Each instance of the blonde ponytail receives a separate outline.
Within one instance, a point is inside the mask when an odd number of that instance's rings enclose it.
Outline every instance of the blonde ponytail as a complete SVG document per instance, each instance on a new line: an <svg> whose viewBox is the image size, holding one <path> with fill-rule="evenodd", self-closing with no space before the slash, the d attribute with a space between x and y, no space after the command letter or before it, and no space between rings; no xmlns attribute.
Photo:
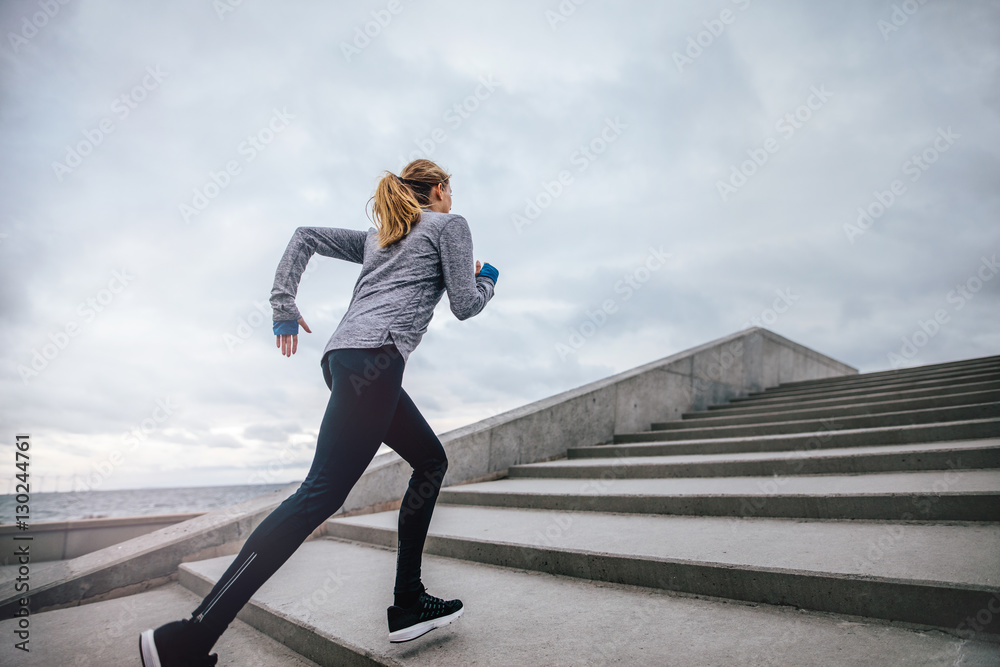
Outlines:
<svg viewBox="0 0 1000 667"><path fill-rule="evenodd" d="M405 166L399 177L387 171L376 186L373 209L376 226L378 230L380 247L386 247L405 237L420 219L422 206L430 205L430 190L439 183L447 183L451 176L430 160L418 159Z"/></svg>

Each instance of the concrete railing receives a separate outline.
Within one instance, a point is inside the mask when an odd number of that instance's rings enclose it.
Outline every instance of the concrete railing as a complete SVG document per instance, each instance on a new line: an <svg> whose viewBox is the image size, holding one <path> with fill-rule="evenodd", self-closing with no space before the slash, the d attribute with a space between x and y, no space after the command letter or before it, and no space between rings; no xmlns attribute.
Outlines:
<svg viewBox="0 0 1000 667"><path fill-rule="evenodd" d="M179 563L237 553L240 545L268 514L297 488L297 483L240 503L161 528L150 533L67 560L37 563L33 559L32 540L19 545L28 550L27 563L18 566L17 571L6 573L0 583L0 620L10 618L23 606L22 599L27 596L32 613L130 595L175 579ZM26 577L31 587L26 592L23 586Z"/></svg>
<svg viewBox="0 0 1000 667"><path fill-rule="evenodd" d="M450 485L504 477L509 466L563 457L569 447L609 443L616 433L648 430L652 422L679 419L681 414L786 382L855 374L857 370L761 328L752 328L440 435L450 462L443 484ZM33 612L130 594L174 577L179 562L236 552L253 528L298 485L291 485L280 491L209 513L46 568L33 576ZM336 515L398 508L413 468L394 452L375 457ZM13 581L0 581L0 619L9 617L18 604Z"/></svg>
<svg viewBox="0 0 1000 667"><path fill-rule="evenodd" d="M150 533L161 528L197 517L204 513L176 514L112 518L87 519L68 521L31 523L29 534L12 525L0 525L0 565L16 564L14 536L31 535L31 562L40 562L70 559Z"/></svg>

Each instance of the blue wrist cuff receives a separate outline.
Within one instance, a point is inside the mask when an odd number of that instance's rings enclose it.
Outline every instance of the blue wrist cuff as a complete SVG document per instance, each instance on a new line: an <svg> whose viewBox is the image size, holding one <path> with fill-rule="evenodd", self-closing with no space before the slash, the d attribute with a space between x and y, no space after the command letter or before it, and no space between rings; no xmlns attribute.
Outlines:
<svg viewBox="0 0 1000 667"><path fill-rule="evenodd" d="M275 321L273 324L273 331L275 335L297 335L299 327L297 320L289 320L285 321Z"/></svg>
<svg viewBox="0 0 1000 667"><path fill-rule="evenodd" d="M489 278L496 285L499 274L498 270L494 267L488 263L482 265L480 271L479 276Z"/></svg>

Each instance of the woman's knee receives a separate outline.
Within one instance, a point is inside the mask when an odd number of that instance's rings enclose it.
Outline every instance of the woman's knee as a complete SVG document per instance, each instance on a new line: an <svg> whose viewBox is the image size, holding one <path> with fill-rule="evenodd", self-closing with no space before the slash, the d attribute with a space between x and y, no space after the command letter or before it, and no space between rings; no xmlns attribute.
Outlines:
<svg viewBox="0 0 1000 667"><path fill-rule="evenodd" d="M439 493L446 470L449 462L445 459L439 459L429 460L419 467L414 469L409 486L400 509L402 518L425 511L429 503L434 503Z"/></svg>
<svg viewBox="0 0 1000 667"><path fill-rule="evenodd" d="M430 477L433 476L442 479L448 468L448 461L447 456L442 456L425 459L424 461L414 468L414 473Z"/></svg>
<svg viewBox="0 0 1000 667"><path fill-rule="evenodd" d="M300 520L315 527L322 523L342 506L349 492L330 483L315 483L303 483L296 492L287 500L292 501L290 509Z"/></svg>
<svg viewBox="0 0 1000 667"><path fill-rule="evenodd" d="M412 479L419 484L417 488L418 492L423 496L436 495L442 484L443 479L448 467L448 462L447 458L435 458L427 460L413 470Z"/></svg>
<svg viewBox="0 0 1000 667"><path fill-rule="evenodd" d="M448 462L449 464L447 457L440 460L437 469L439 475L438 479L439 487L442 482L448 467Z"/></svg>

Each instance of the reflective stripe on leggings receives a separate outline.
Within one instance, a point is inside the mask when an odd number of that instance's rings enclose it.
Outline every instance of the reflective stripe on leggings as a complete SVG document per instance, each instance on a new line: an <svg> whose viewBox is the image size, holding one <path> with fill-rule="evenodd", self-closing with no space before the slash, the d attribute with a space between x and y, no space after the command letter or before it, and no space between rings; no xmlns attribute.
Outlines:
<svg viewBox="0 0 1000 667"><path fill-rule="evenodd" d="M196 619L199 623L221 597L235 581L238 577L247 567L257 555L256 552L253 552L225 586L215 597L204 611L199 614Z"/></svg>

